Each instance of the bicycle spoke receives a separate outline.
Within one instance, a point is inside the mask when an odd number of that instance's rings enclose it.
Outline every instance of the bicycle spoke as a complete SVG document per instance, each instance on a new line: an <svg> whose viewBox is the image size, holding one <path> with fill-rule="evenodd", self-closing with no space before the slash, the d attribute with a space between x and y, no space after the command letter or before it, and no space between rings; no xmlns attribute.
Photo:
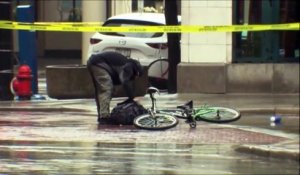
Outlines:
<svg viewBox="0 0 300 175"><path fill-rule="evenodd" d="M155 122L152 118L145 118L139 122L144 125L152 126L156 123Z"/></svg>
<svg viewBox="0 0 300 175"><path fill-rule="evenodd" d="M176 126L178 122L178 120L174 117L169 115L163 114L157 114L154 117L148 114L137 117L134 121L134 124L139 127L141 128L148 129L157 130L161 129L165 129Z"/></svg>

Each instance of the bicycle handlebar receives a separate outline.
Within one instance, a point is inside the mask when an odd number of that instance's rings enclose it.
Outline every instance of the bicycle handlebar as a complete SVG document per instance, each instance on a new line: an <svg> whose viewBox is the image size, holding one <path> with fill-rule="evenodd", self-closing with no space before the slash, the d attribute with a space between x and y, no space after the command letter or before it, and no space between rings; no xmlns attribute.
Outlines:
<svg viewBox="0 0 300 175"><path fill-rule="evenodd" d="M151 95L152 94L156 93L160 94L160 92L157 88L153 87L149 87L147 90L147 93Z"/></svg>
<svg viewBox="0 0 300 175"><path fill-rule="evenodd" d="M160 93L158 89L154 87L150 87L147 89L147 93L151 96L150 97L152 100L155 99L153 94L156 93L160 94Z"/></svg>

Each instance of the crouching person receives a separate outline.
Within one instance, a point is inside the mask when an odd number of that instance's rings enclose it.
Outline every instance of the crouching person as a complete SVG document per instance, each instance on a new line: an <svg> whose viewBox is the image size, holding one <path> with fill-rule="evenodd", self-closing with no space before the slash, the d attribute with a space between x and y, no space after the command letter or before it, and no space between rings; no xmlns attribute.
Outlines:
<svg viewBox="0 0 300 175"><path fill-rule="evenodd" d="M134 89L132 81L138 76L142 76L143 72L143 68L140 63L136 60L126 57L116 52L103 52L96 55L92 55L89 59L87 63L87 67L92 78L93 83L95 91L95 99L97 108L98 116L98 124L116 124L114 120L110 117L110 102L112 98L113 89L115 85L122 85L126 94L128 98L123 102L118 105L134 102Z"/></svg>

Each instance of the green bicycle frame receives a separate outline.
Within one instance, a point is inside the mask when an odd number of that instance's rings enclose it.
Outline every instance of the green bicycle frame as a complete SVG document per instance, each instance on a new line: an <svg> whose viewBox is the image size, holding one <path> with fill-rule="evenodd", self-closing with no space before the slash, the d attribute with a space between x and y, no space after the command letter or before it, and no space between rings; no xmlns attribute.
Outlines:
<svg viewBox="0 0 300 175"><path fill-rule="evenodd" d="M193 115L195 119L197 116L205 115L204 114L215 112L218 110L207 107L200 107L202 108L194 109L193 111Z"/></svg>

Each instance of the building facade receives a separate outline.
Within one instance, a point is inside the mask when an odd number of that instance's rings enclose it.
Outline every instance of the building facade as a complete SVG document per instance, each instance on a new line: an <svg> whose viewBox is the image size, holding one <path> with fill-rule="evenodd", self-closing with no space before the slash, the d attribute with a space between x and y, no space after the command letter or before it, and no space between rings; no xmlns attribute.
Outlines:
<svg viewBox="0 0 300 175"><path fill-rule="evenodd" d="M235 93L239 92L258 93L299 93L299 30L297 31L284 31L244 32L234 33L230 32L198 33L185 33L182 35L181 48L181 62L178 67L178 73L177 82L179 92L196 93ZM201 1L181 1L182 25L207 25L258 24L273 24L299 22L299 17L296 12L299 7L299 2L287 0L260 1L248 0L233 1L221 0L216 1L205 0Z"/></svg>
<svg viewBox="0 0 300 175"><path fill-rule="evenodd" d="M292 31L232 32L181 33L181 62L178 66L178 73L177 82L178 92L189 93L222 93L243 92L256 93L260 92L285 93L299 93L299 31ZM182 17L182 25L229 25L238 24L242 25L253 24L273 24L299 22L299 16L297 12L299 8L299 2L295 0L277 0L267 1L245 0L233 1L225 0L203 0L199 1L187 0L178 1L179 12ZM37 21L44 21L49 22L58 21L103 21L110 16L122 13L137 11L142 11L148 7L154 9L158 12L163 12L164 0L127 0L121 1L117 0L97 1L71 0L53 0L49 1L35 0L15 0L15 5L26 3L31 3L35 5ZM39 56L57 56L62 55L81 58L84 64L88 44L88 40L92 33L38 32L39 52Z"/></svg>

